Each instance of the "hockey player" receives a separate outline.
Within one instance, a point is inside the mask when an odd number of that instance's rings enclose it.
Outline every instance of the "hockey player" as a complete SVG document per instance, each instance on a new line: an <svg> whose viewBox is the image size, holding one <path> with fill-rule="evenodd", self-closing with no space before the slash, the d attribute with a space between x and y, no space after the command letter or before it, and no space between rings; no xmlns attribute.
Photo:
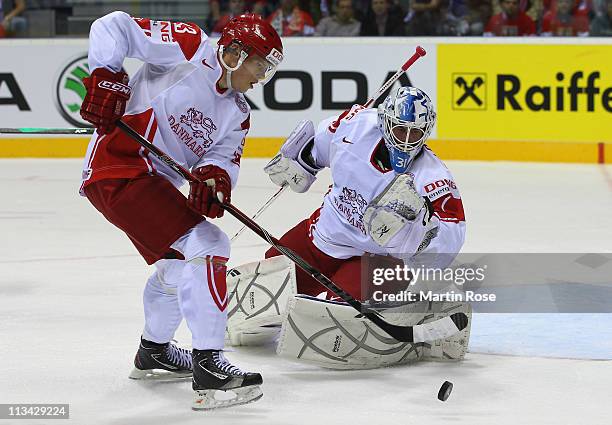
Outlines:
<svg viewBox="0 0 612 425"><path fill-rule="evenodd" d="M245 138L249 128L250 109L242 93L270 78L283 58L281 39L272 27L256 15L242 15L230 21L219 38L217 50L210 44L207 35L195 24L133 18L122 12L114 12L95 21L91 28L88 62L91 75L83 80L87 92L80 114L97 128L86 153L81 192L107 220L126 233L147 263L157 268L144 288L145 325L131 378L176 378L193 375L194 409L207 409L251 402L261 397L261 374L241 371L223 356L224 334L227 317L226 265L230 252L229 237L209 220L223 216L223 211L214 198L229 202L232 188L236 185ZM177 190L184 182L166 165L152 156L114 125L121 119L183 166L190 169L203 183L191 183L188 200ZM192 333L193 352L175 346L171 341L183 317ZM122 66L127 56L145 62L129 82ZM216 391L232 391L234 397L215 398Z"/></svg>
<svg viewBox="0 0 612 425"><path fill-rule="evenodd" d="M362 256L375 254L391 264L423 257L430 267L446 267L459 251L464 241L465 223L461 198L451 173L425 144L434 126L436 117L431 100L422 90L412 87L402 87L392 91L378 109L366 109L357 105L337 118L331 118L320 123L316 132L311 121L302 121L283 145L278 155L264 169L276 185L288 185L296 192L307 192L321 168L330 167L333 182L320 208L285 234L279 242L291 249L355 298L365 300L371 293L362 293ZM401 344L378 331L378 338L367 320L356 317L353 309L342 303L323 301L311 297L333 299L335 295L272 248L266 252L266 260L241 266L231 271L228 286L230 293L230 317L227 334L234 345L247 344L269 336L284 318L278 352L324 366L345 368L374 367L422 358L464 358L470 327L448 340L421 346ZM418 303L400 308L395 319L406 325L439 318L457 311L469 312L469 306L462 303L446 303L433 312L429 303Z"/></svg>

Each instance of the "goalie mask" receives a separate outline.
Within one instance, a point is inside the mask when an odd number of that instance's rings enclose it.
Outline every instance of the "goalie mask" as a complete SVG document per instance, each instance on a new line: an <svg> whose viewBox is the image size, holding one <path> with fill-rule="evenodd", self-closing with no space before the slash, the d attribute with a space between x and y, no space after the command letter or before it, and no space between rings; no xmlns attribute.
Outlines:
<svg viewBox="0 0 612 425"><path fill-rule="evenodd" d="M419 152L432 131L436 118L432 102L426 93L416 87L401 87L391 91L385 101L378 106L378 126L383 135L390 157L392 168L397 173L404 173L414 158Z"/></svg>

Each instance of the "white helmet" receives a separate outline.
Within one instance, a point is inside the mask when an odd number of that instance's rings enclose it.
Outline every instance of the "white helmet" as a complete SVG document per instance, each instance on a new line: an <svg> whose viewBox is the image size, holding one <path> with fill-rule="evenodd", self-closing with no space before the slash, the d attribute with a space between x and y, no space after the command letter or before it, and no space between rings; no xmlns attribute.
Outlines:
<svg viewBox="0 0 612 425"><path fill-rule="evenodd" d="M385 100L378 107L378 126L384 137L385 144L389 152L392 167L396 173L404 173L414 158L420 151L435 125L436 117L432 102L428 95L420 89L413 87L400 87L391 91Z"/></svg>

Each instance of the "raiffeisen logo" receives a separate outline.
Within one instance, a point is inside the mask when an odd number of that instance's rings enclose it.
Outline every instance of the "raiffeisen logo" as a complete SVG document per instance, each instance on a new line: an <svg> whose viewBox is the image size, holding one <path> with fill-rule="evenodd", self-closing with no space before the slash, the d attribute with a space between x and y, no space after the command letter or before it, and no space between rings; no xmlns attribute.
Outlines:
<svg viewBox="0 0 612 425"><path fill-rule="evenodd" d="M80 108L86 94L86 90L81 80L89 75L89 67L87 61L87 54L80 54L77 58L72 60L61 70L56 81L55 88L54 99L59 112L68 123L77 127L90 127L91 125L82 119L80 115Z"/></svg>
<svg viewBox="0 0 612 425"><path fill-rule="evenodd" d="M547 84L527 86L521 82L520 76L512 74L496 74L496 110L512 110L519 111L523 110L540 111L568 111L595 112L599 111L612 112L612 87L601 87L601 76L599 71L591 72L586 76L581 70L568 75L558 71L552 79L554 84Z"/></svg>

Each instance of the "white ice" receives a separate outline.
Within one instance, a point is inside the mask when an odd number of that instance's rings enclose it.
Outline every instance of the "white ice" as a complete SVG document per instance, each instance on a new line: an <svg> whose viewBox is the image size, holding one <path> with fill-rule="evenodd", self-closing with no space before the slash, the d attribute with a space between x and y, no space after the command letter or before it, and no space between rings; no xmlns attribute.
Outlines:
<svg viewBox="0 0 612 425"><path fill-rule="evenodd" d="M142 327L141 290L150 271L125 236L111 226L77 193L81 164L79 160L0 160L0 339L0 403L71 403L71 424L246 424L458 424L610 424L608 405L612 373L612 315L514 316L480 315L474 319L470 354L459 364L422 363L411 366L356 372L337 372L296 364L275 356L272 347L237 350L227 356L244 369L261 371L264 377L264 399L251 405L206 413L190 411L190 382L170 383L135 382L127 379ZM448 162L462 191L468 224L467 252L609 252L612 247L612 167L590 165L463 162ZM285 193L258 221L278 237L319 205L329 176L324 174L308 194ZM233 203L251 214L275 191L261 171L264 161L246 158ZM267 246L247 230L233 245L232 264L259 259ZM449 400L443 404L435 398L439 387L447 379L456 386ZM240 226L229 216L219 222L231 237ZM189 333L183 324L176 337L181 344L189 346ZM0 422L26 424L27 420Z"/></svg>

